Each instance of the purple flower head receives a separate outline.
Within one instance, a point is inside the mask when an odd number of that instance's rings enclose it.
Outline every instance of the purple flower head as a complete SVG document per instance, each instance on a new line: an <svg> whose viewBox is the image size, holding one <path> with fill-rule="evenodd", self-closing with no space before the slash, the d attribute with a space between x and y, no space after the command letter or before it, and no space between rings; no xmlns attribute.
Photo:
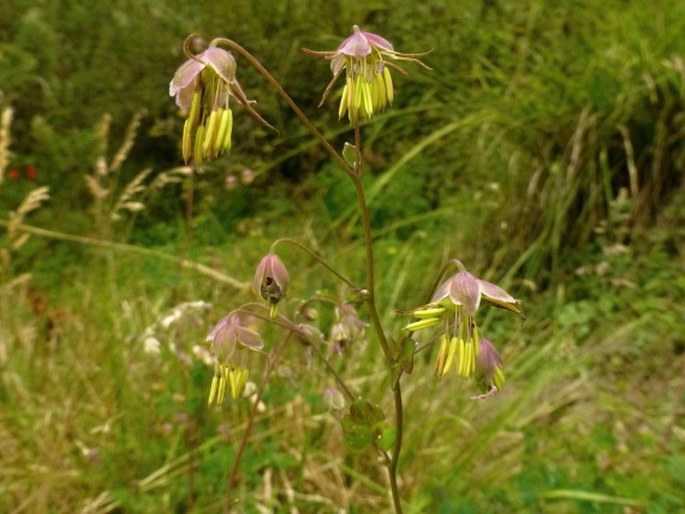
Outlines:
<svg viewBox="0 0 685 514"><path fill-rule="evenodd" d="M501 369L501 359L490 342L486 340L481 340L475 317L482 300L518 314L523 317L521 302L496 285L476 277L467 271L461 262L455 261L460 270L439 285L429 303L411 311L411 315L418 319L407 325L404 330L411 332L430 327L442 322L445 329L441 337L436 364L436 370L439 376L443 376L454 365L458 375L468 377L476 373L486 377L487 381L492 382L499 388L504 379Z"/></svg>
<svg viewBox="0 0 685 514"><path fill-rule="evenodd" d="M338 78L345 70L346 80L342 92L339 113L340 119L347 113L351 124L355 124L362 118L370 119L374 113L384 110L387 105L392 104L394 97L393 83L389 67L405 73L394 61L410 61L427 68L418 58L421 54L405 54L395 51L392 44L384 38L374 33L362 31L356 24L353 28L353 34L344 40L335 51L315 51L304 49L306 53L324 57L330 60L333 76L324 93L320 105L324 103Z"/></svg>
<svg viewBox="0 0 685 514"><path fill-rule="evenodd" d="M207 49L195 55L190 53L189 46L195 36L190 36L183 47L189 59L179 67L169 85L169 94L174 97L177 104L186 118L183 131L182 152L186 163L192 161L197 167L206 159L213 159L230 150L233 121L233 114L230 107L230 99L234 98L247 109L250 114L265 125L270 126L250 105L255 102L248 100L236 78L236 61L231 53L217 46L220 40L211 41Z"/></svg>
<svg viewBox="0 0 685 514"><path fill-rule="evenodd" d="M487 392L483 395L472 398L474 399L485 399L503 388L505 380L502 364L502 359L495 347L489 340L484 339L480 341L480 350L476 362L476 376L478 381L484 388Z"/></svg>
<svg viewBox="0 0 685 514"><path fill-rule="evenodd" d="M215 372L212 381L208 401L209 405L222 403L224 398L226 389L230 389L231 396L235 399L241 396L247 382L249 371L244 365L245 355L241 353L236 354L236 350L248 349L254 351L260 351L264 346L261 337L258 333L247 326L249 315L234 311L219 321L207 337L211 351L215 358Z"/></svg>
<svg viewBox="0 0 685 514"><path fill-rule="evenodd" d="M523 316L521 302L513 297L503 289L492 283L478 278L465 270L461 270L449 278L439 286L431 299L431 303L444 305L446 303L463 307L464 313L472 317L480 306L481 299L496 306L516 313Z"/></svg>
<svg viewBox="0 0 685 514"><path fill-rule="evenodd" d="M478 374L484 378L487 382L491 382L494 378L498 370L502 370L502 359L492 342L486 339L482 339L480 342L480 349L479 354L476 360L476 370Z"/></svg>
<svg viewBox="0 0 685 514"><path fill-rule="evenodd" d="M279 257L275 254L269 252L260 262L256 270L253 281L253 289L272 305L277 304L285 294L289 283L289 275L285 266Z"/></svg>
<svg viewBox="0 0 685 514"><path fill-rule="evenodd" d="M343 350L350 344L364 339L366 329L368 324L360 319L357 314L355 307L349 303L342 303L336 310L337 322L331 327L329 351L329 354L342 354Z"/></svg>
<svg viewBox="0 0 685 514"><path fill-rule="evenodd" d="M176 71L169 87L169 94L176 97L176 102L184 114L188 112L191 106L193 93L200 84L202 77L202 73L205 69L209 68L205 78L207 80L213 74L225 84L229 86L228 88L220 88L217 95L211 100L215 107L228 103L231 85L240 92L241 96L245 96L237 82L235 75L236 67L236 61L230 52L218 47L211 47L183 63Z"/></svg>
<svg viewBox="0 0 685 514"><path fill-rule="evenodd" d="M394 53L394 49L391 43L379 35L370 32L362 31L356 24L353 28L353 34L343 41L331 58L331 68L334 75L337 75L345 65L345 58L350 57L355 60L360 61L367 57L375 50L388 56ZM382 60L378 63L383 66Z"/></svg>
<svg viewBox="0 0 685 514"><path fill-rule="evenodd" d="M264 345L260 335L255 331L246 326L246 316L236 313L231 313L218 322L207 337L207 340L210 344L210 349L218 361L224 363L229 363L234 355L236 349L241 346L254 351L258 351L262 349Z"/></svg>

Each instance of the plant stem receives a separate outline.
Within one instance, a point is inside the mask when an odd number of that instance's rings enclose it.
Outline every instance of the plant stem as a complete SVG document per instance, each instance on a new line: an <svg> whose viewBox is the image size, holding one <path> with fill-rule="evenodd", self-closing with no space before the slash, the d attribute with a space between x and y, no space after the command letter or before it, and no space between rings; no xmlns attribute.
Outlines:
<svg viewBox="0 0 685 514"><path fill-rule="evenodd" d="M366 270L368 295L366 299L369 309L372 323L377 334L387 362L390 363L394 362L394 358L377 310L375 299L375 282L374 255L370 215L361 178L361 172L362 162L360 128L358 122L355 126L355 138L356 158L354 170L354 174L352 178L358 200L361 216L361 220L366 252Z"/></svg>
<svg viewBox="0 0 685 514"><path fill-rule="evenodd" d="M256 394L253 404L249 412L247 424L231 467L227 480L225 498L224 513L228 514L231 510L232 504L231 494L236 481L241 460L253 428L256 417L258 406L261 400L271 373L274 368L279 356L281 349L285 347L293 334L289 333L274 350L273 354L273 358L269 360L261 382Z"/></svg>
<svg viewBox="0 0 685 514"><path fill-rule="evenodd" d="M352 176L353 171L341 154L336 151L325 137L301 110L280 84L262 64L252 54L239 44L227 38L218 38L214 41L222 43L235 50L248 60L267 80L280 96L283 98L306 128L322 145L326 150L341 166L347 175Z"/></svg>
<svg viewBox="0 0 685 514"><path fill-rule="evenodd" d="M287 243L292 244L311 256L330 272L343 282L355 290L360 289L352 281L339 272L322 257L318 254L310 249L299 241L289 238L281 238L272 243L271 248L272 252L279 243Z"/></svg>
<svg viewBox="0 0 685 514"><path fill-rule="evenodd" d="M265 305L251 302L232 312L242 312L259 318L263 320L277 325L289 331L290 334L299 338L303 338L307 340L307 344L314 350L332 375L347 397L352 401L356 398L342 378L317 346L316 341L309 340L307 334L300 327L287 317L279 313L276 319L271 319L268 313L269 310ZM248 307L257 307L261 309L265 309L267 313L263 315L248 309Z"/></svg>
<svg viewBox="0 0 685 514"><path fill-rule="evenodd" d="M392 457L388 467L388 472L392 497L396 514L402 514L402 509L399 491L397 481L397 471L402 444L403 432L403 410L401 386L400 384L401 370L398 373L398 378L393 386L393 392L395 404L395 421L396 437Z"/></svg>
<svg viewBox="0 0 685 514"><path fill-rule="evenodd" d="M369 293L366 300L368 305L372 323L379 339L389 370L396 365L396 360L384 331L375 300L375 282L374 257L370 215L361 179L362 163L361 140L360 127L358 121L354 127L356 156L354 171L352 178L357 195L360 211L366 251L367 269L367 288ZM396 436L393 453L388 463L388 472L391 492L395 514L402 514L402 508L397 479L398 464L402 446L403 430L403 408L400 382L402 370L398 370L397 378L392 385L395 409L395 422Z"/></svg>
<svg viewBox="0 0 685 514"><path fill-rule="evenodd" d="M190 242L192 239L193 219L194 201L194 191L195 167L194 165L190 167L191 172L188 178L188 186L186 206L186 241L189 247Z"/></svg>
<svg viewBox="0 0 685 514"><path fill-rule="evenodd" d="M350 166L341 154L335 150L324 136L300 109L279 83L270 73L253 55L240 45L228 38L217 38L214 42L224 44L235 50L250 62L266 79L291 108L303 124L320 143L351 179L355 188L361 213L361 219L366 250L367 272L367 291L366 302L368 306L373 327L379 339L388 367L393 368L396 360L382 325L375 301L375 280L373 244L371 230L370 215L361 179L361 170L362 164L360 126L357 121L354 125L356 157L354 168ZM401 370L393 386L395 409L396 439L394 452L388 465L390 483L395 513L401 514L402 510L397 483L397 468L402 442L403 416L402 398L400 384Z"/></svg>

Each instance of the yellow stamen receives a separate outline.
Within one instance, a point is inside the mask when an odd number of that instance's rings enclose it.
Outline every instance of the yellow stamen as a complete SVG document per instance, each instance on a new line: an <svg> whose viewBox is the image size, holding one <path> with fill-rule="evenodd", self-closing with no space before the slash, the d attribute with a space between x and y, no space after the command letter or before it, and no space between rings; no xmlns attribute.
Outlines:
<svg viewBox="0 0 685 514"><path fill-rule="evenodd" d="M438 351L438 355L436 361L436 373L440 376L444 375L445 364L447 359L448 349L448 342L447 337L443 334L440 341L440 347Z"/></svg>
<svg viewBox="0 0 685 514"><path fill-rule="evenodd" d="M447 310L443 307L430 307L426 308L421 308L410 312L413 317L423 319L428 318L432 318L441 316Z"/></svg>
<svg viewBox="0 0 685 514"><path fill-rule="evenodd" d="M340 119L342 118L347 110L347 98L349 94L349 89L347 84L343 87L339 109L338 114Z"/></svg>
<svg viewBox="0 0 685 514"><path fill-rule="evenodd" d="M189 117L184 124L182 144L182 150L183 158L186 164L187 164L192 156L192 125Z"/></svg>
<svg viewBox="0 0 685 514"><path fill-rule="evenodd" d="M449 350L445 364L444 370L443 371L443 375L447 373L451 367L453 362L454 362L455 356L457 352L458 344L457 340L454 337L450 339ZM447 339L445 335L445 340Z"/></svg>
<svg viewBox="0 0 685 514"><path fill-rule="evenodd" d="M211 406L216 398L216 396L218 385L219 377L220 376L214 375L211 382L210 391L208 399L208 405L210 405Z"/></svg>
<svg viewBox="0 0 685 514"><path fill-rule="evenodd" d="M233 116L232 112L230 108L226 109L227 113L227 126L224 141L223 139L222 150L227 152L231 149L232 143L232 138L231 140L232 132L233 120Z"/></svg>
<svg viewBox="0 0 685 514"><path fill-rule="evenodd" d="M505 377L503 371L501 367L497 366L493 377L493 382L499 391L500 390L502 389L505 382Z"/></svg>
<svg viewBox="0 0 685 514"><path fill-rule="evenodd" d="M388 67L384 66L383 70L383 74L385 81L386 96L388 101L388 103L392 104L394 96L393 89L393 84L390 72Z"/></svg>
<svg viewBox="0 0 685 514"><path fill-rule="evenodd" d="M187 120L192 128L193 127L196 126L199 119L200 106L201 96L201 92L198 90L194 91L188 116Z"/></svg>
<svg viewBox="0 0 685 514"><path fill-rule="evenodd" d="M217 134L221 115L219 110L213 110L210 114L202 146L205 156L211 159L214 157L213 151L214 145L214 140Z"/></svg>
<svg viewBox="0 0 685 514"><path fill-rule="evenodd" d="M414 331L429 327L439 322L441 318L428 318L426 319L422 319L418 321L410 323L403 328L403 330L408 331Z"/></svg>
<svg viewBox="0 0 685 514"><path fill-rule="evenodd" d="M205 126L200 124L195 135L195 139L193 151L193 161L196 167L202 165L203 156L202 147L204 138Z"/></svg>

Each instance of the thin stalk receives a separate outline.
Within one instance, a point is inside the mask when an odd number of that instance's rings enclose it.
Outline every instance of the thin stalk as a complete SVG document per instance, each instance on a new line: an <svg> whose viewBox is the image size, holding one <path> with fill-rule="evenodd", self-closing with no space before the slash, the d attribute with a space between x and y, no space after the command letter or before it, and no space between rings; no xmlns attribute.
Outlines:
<svg viewBox="0 0 685 514"><path fill-rule="evenodd" d="M232 490L237 478L240 463L255 422L258 406L261 400L271 373L280 355L280 351L284 348L293 334L289 332L279 345L273 350L273 358L268 360L268 364L263 376L254 401L248 415L248 421L232 464L227 480L225 498L224 513L229 513L233 503L231 497Z"/></svg>
<svg viewBox="0 0 685 514"><path fill-rule="evenodd" d="M398 371L398 378L393 386L393 390L395 406L395 421L396 437L392 457L388 467L388 472L392 497L396 514L402 514L402 509L397 479L397 471L400 453L402 448L403 430L403 410L402 395L400 381L402 370Z"/></svg>
<svg viewBox="0 0 685 514"><path fill-rule="evenodd" d="M232 312L238 312L245 313L276 325L287 330L292 335L306 340L308 345L313 348L328 370L332 375L347 397L352 401L356 398L342 378L316 345L314 341L309 340L307 334L291 320L285 316L279 313L276 319L272 319L268 313L270 309L262 304L251 302ZM248 307L257 307L265 310L268 314L261 314L248 309Z"/></svg>
<svg viewBox="0 0 685 514"><path fill-rule="evenodd" d="M375 301L375 274L374 267L375 265L373 243L371 231L371 227L370 214L366 200L361 178L362 159L361 150L360 126L356 122L354 131L355 137L356 159L352 179L355 189L361 214L361 218L366 254L366 265L367 285L368 295L366 299L369 309L372 323L377 334L387 362L392 364L395 360L381 322L377 309Z"/></svg>
<svg viewBox="0 0 685 514"><path fill-rule="evenodd" d="M333 376L343 391L350 401L354 401L356 398L340 376L330 363L330 361L326 358L318 347L312 344L312 347L324 364L328 370Z"/></svg>
<svg viewBox="0 0 685 514"><path fill-rule="evenodd" d="M289 238L280 238L270 245L272 252L279 243L288 243L297 247L312 257L331 273L353 289L357 290L360 288L346 277L339 272L322 257L318 254L310 249L299 241Z"/></svg>
<svg viewBox="0 0 685 514"><path fill-rule="evenodd" d="M190 167L191 172L190 172L187 195L186 206L186 234L187 240L185 241L189 244L192 239L194 200L194 187L195 167L194 165Z"/></svg>
<svg viewBox="0 0 685 514"><path fill-rule="evenodd" d="M362 161L360 125L356 122L354 129L356 154L354 172L352 178L358 199L364 236L367 261L367 288L369 292L366 300L368 305L372 323L377 334L386 359L389 369L396 365L396 360L384 331L377 308L375 298L375 280L373 242L372 237L370 215L361 179ZM402 514L402 508L397 479L397 472L403 437L403 407L400 381L402 373L401 368L397 375L397 379L392 385L395 410L395 423L396 435L394 450L387 463L390 487L395 514Z"/></svg>
<svg viewBox="0 0 685 514"><path fill-rule="evenodd" d="M353 172L350 166L345 160L340 153L336 151L325 137L301 110L271 73L261 64L259 60L243 47L237 43L227 38L217 38L215 41L223 44L235 50L250 62L267 80L276 91L287 103L302 123L327 151L341 166L347 175L352 176Z"/></svg>

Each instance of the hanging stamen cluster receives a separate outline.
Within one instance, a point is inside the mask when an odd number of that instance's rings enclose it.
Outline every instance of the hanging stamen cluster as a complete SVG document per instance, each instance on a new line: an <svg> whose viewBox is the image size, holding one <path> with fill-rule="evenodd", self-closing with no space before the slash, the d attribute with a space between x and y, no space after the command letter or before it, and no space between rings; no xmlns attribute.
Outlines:
<svg viewBox="0 0 685 514"><path fill-rule="evenodd" d="M419 319L405 326L405 331L414 332L444 322L445 328L441 336L435 367L438 377L445 376L454 365L457 376L468 377L475 376L488 388L495 391L503 388L504 378L501 358L490 341L481 338L475 319L475 314L482 299L492 304L523 316L521 303L495 284L477 278L465 270L460 262L456 261L461 270L439 286L429 304L411 311L411 315Z"/></svg>
<svg viewBox="0 0 685 514"><path fill-rule="evenodd" d="M213 159L230 150L233 121L233 114L229 105L230 96L226 90L226 85L209 69L204 69L197 79L188 116L184 124L182 143L182 155L187 164L191 159L197 167L206 159Z"/></svg>
<svg viewBox="0 0 685 514"><path fill-rule="evenodd" d="M178 68L170 84L169 94L176 97L176 103L186 117L182 141L182 153L186 164L193 163L196 167L202 164L204 160L210 160L230 151L233 122L233 114L230 107L230 101L232 97L245 107L251 115L261 123L272 128L252 107L253 101L248 100L236 78L236 62L231 52L216 46L223 41L221 38L213 40L205 51L195 55L190 52L188 47L193 35L186 40L184 50L189 59Z"/></svg>
<svg viewBox="0 0 685 514"><path fill-rule="evenodd" d="M406 54L395 51L392 44L384 38L374 33L363 31L355 24L352 34L340 44L336 51L316 51L305 49L306 53L324 57L331 60L331 68L333 78L325 90L320 105L325 102L333 86L344 70L346 78L342 91L338 114L340 119L347 114L351 124L355 125L362 119L370 119L374 114L383 110L393 102L394 96L393 82L389 68L391 67L402 73L406 73L394 61L410 61L427 68L417 57L424 54Z"/></svg>

